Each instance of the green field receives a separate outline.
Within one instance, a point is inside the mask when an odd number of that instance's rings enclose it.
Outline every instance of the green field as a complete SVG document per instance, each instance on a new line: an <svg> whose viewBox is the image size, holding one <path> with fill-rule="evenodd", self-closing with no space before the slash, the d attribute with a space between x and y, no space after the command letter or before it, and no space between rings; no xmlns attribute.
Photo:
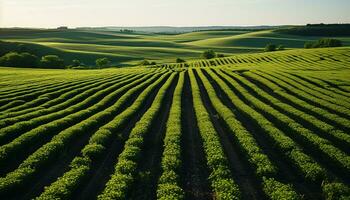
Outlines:
<svg viewBox="0 0 350 200"><path fill-rule="evenodd" d="M132 33L123 33L118 31L94 30L54 30L0 29L0 40L14 42L25 43L28 48L34 49L35 53L40 55L53 54L61 56L68 64L74 59L78 59L88 65L94 65L95 60L102 57L106 57L110 59L115 66L120 66L137 65L140 61L145 59L162 63L174 62L177 57L189 60L198 59L204 50L212 49L219 53L223 53L227 55L241 53L262 52L265 46L269 43L273 43L277 45L283 45L287 48L303 48L305 42L317 40L323 37L318 37L296 36L278 33L271 30L253 31L234 30L218 31L204 31L178 34L142 33L138 32ZM350 45L350 37L338 37L346 47Z"/></svg>
<svg viewBox="0 0 350 200"><path fill-rule="evenodd" d="M271 31L206 31L173 35L155 34L125 34L114 32L51 31L23 32L0 32L1 40L31 43L41 51L57 53L68 59L75 57L90 59L107 56L122 65L136 63L143 59L156 60L159 64L155 66L114 68L98 70L62 70L7 68L0 66L0 199L135 199L184 199L188 200L207 199L306 200L345 200L350 198L350 47L310 49L298 49L305 41L318 39L305 37L281 35ZM232 56L207 60L197 59L201 52L209 48ZM265 53L261 53L263 47L270 42L284 45L292 50ZM173 63L176 57L189 59L188 63ZM349 38L342 38L344 44L349 45Z"/></svg>

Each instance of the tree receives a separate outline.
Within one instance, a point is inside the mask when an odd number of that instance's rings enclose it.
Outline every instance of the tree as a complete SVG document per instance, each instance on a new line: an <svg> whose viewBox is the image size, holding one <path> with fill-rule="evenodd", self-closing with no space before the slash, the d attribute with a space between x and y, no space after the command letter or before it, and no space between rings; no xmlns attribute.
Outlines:
<svg viewBox="0 0 350 200"><path fill-rule="evenodd" d="M38 62L38 58L34 55L27 53L23 53L11 52L6 54L0 58L0 65L10 67L37 67Z"/></svg>
<svg viewBox="0 0 350 200"><path fill-rule="evenodd" d="M142 61L141 61L139 65L144 66L151 65L151 64L148 60L144 60Z"/></svg>
<svg viewBox="0 0 350 200"><path fill-rule="evenodd" d="M215 51L211 50L206 50L208 51L204 51L202 54L202 57L205 59L211 59L216 57L216 55Z"/></svg>
<svg viewBox="0 0 350 200"><path fill-rule="evenodd" d="M186 62L184 59L178 58L176 59L176 63L182 63Z"/></svg>
<svg viewBox="0 0 350 200"><path fill-rule="evenodd" d="M26 67L37 67L38 65L38 57L29 53L22 53L20 54L22 58L22 65Z"/></svg>
<svg viewBox="0 0 350 200"><path fill-rule="evenodd" d="M43 56L40 61L40 66L46 68L64 68L64 60L59 57L56 55L45 55L47 56Z"/></svg>
<svg viewBox="0 0 350 200"><path fill-rule="evenodd" d="M73 64L72 65L73 67L77 67L81 65L81 64L80 60L76 59L75 58L72 62Z"/></svg>
<svg viewBox="0 0 350 200"><path fill-rule="evenodd" d="M304 48L308 49L313 48L314 43L309 41L304 44Z"/></svg>
<svg viewBox="0 0 350 200"><path fill-rule="evenodd" d="M265 48L265 52L277 51L276 50L276 45L270 43L266 45Z"/></svg>
<svg viewBox="0 0 350 200"><path fill-rule="evenodd" d="M337 39L328 38L324 38L317 41L313 42L306 42L304 46L306 48L317 48L334 47L340 47L342 46L342 42L341 41Z"/></svg>
<svg viewBox="0 0 350 200"><path fill-rule="evenodd" d="M100 68L107 67L111 64L111 61L107 58L100 58L96 60L96 66Z"/></svg>

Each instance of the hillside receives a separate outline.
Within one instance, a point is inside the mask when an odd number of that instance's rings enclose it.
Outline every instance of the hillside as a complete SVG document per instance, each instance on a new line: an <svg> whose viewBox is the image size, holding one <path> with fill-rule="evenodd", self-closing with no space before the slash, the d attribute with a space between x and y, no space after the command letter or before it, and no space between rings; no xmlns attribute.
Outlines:
<svg viewBox="0 0 350 200"><path fill-rule="evenodd" d="M120 69L82 70L59 70L0 68L0 199L127 199L259 199L323 200L346 199L350 198L350 136L350 47L305 50L301 49L267 53L243 54L209 60L194 60L184 64L168 63L150 67L127 67ZM203 37L197 33L187 38Z"/></svg>
<svg viewBox="0 0 350 200"><path fill-rule="evenodd" d="M271 30L265 30L261 31L253 30L223 30L203 31L180 34L171 34L143 33L139 32L127 33L117 31L95 30L51 30L29 29L0 29L0 40L10 42L14 42L14 50L18 44L22 44L30 49L39 56L46 54L56 54L64 58L67 64L71 63L73 59L78 59L88 65L95 65L96 58L106 57L110 59L115 66L126 66L135 65L145 59L162 63L174 62L179 57L188 60L198 59L204 50L212 49L219 53L223 53L229 55L240 53L262 52L267 43L273 43L277 45L283 44L286 48L303 48L305 42L317 40L322 37L296 36L285 34L281 34ZM350 45L350 37L338 37L346 47Z"/></svg>

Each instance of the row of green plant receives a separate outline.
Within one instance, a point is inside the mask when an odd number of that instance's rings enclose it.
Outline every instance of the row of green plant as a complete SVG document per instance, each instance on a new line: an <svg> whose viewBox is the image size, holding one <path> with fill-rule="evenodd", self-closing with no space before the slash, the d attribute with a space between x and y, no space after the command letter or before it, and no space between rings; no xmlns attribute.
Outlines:
<svg viewBox="0 0 350 200"><path fill-rule="evenodd" d="M227 126L230 131L238 141L237 143L244 154L247 158L249 162L253 165L255 169L256 175L261 176L267 176L276 174L276 169L267 156L262 151L252 135L246 129L237 118L233 112L225 105L224 105L220 99L216 94L215 90L201 70L197 70L198 75L202 81L202 82L212 104L218 113L218 114L225 122ZM216 77L211 71L207 70L207 71L215 81L218 81L219 86L222 87L223 82Z"/></svg>
<svg viewBox="0 0 350 200"><path fill-rule="evenodd" d="M212 123L209 115L205 107L201 98L201 93L193 71L192 69L189 69L188 72L190 79L191 86L192 90L193 102L197 123L201 137L202 138L204 151L206 156L207 166L209 168L210 172L209 180L214 193L214 195L217 199L228 200L237 199L241 199L240 191L238 185L234 181L230 170L228 165L228 161L221 144L220 139Z"/></svg>
<svg viewBox="0 0 350 200"><path fill-rule="evenodd" d="M258 112L246 105L246 110L241 109L247 116L251 115L251 121L253 121L258 125L260 129L265 131L276 145L278 151L294 164L299 173L303 177L307 180L319 185L322 182L322 188L328 187L329 185L336 184L338 187L331 190L324 191L324 196L339 196L347 194L339 191L350 189L343 183L337 182L337 180L332 180L335 178L330 178L324 168L317 163L314 159L305 154L299 146L291 139L278 129L262 115ZM232 84L245 98L250 100L255 108L259 108L266 107L266 109L272 108L266 105L266 103L261 101L247 91L234 80L225 74L219 71L217 71L220 75ZM264 95L264 92L250 82L235 74L234 73L226 72L248 86L258 94L262 96ZM272 104L277 105L282 105L278 100L274 101L272 97L266 94L267 98ZM244 106L245 104L242 101L242 104L237 103L234 105L240 105Z"/></svg>
<svg viewBox="0 0 350 200"><path fill-rule="evenodd" d="M181 142L182 132L181 119L182 95L184 83L184 72L179 74L178 83L174 91L172 103L169 116L166 127L166 132L164 140L164 149L162 159L162 169L161 175L158 181L157 192L157 199L164 200L172 199L175 200L179 200L184 199L184 192L180 185L180 173L182 164L181 151Z"/></svg>
<svg viewBox="0 0 350 200"><path fill-rule="evenodd" d="M236 75L232 74L233 76L255 92L257 97L264 99L265 102L269 102L270 105L293 117L294 119L298 119L301 123L310 125L317 129L318 134L326 136L330 136L334 138L344 144L344 146L350 145L350 136L337 128L323 121L312 115L307 114L313 112L314 108L313 106L306 106L309 104L300 100L293 96L281 91L276 92L276 94L284 99L288 99L288 101L292 102L299 107L308 107L307 110L301 110L303 111L297 109L293 106L289 104L282 102L273 96L269 95L268 93L263 91L247 80L246 80L241 76ZM272 86L277 87L272 83L266 83L267 81L254 75L250 75L261 84L269 88ZM318 113L321 115L324 113ZM317 107L314 109L317 110Z"/></svg>
<svg viewBox="0 0 350 200"><path fill-rule="evenodd" d="M95 80L90 84L86 86L70 91L54 99L48 101L39 106L26 108L26 107L19 106L14 110L8 110L1 114L0 115L0 119L4 119L0 123L0 128L7 126L18 121L12 121L14 117L21 116L22 117L26 114L40 110L48 109L52 109L58 107L61 105L60 109L64 109L69 106L75 104L79 98L85 94L91 94L84 97L87 98L91 95L104 88L104 86L110 86L114 84L116 80L122 81L121 76L114 77L110 77L106 79ZM125 75L123 76L131 78L132 75ZM76 102L72 104L68 104L71 102ZM17 108L22 108L18 111ZM42 115L46 114L44 111Z"/></svg>
<svg viewBox="0 0 350 200"><path fill-rule="evenodd" d="M336 99L327 95L323 94L320 92L311 88L306 87L289 78L284 77L286 76L282 76L278 73L275 73L271 74L271 72L266 72L265 74L272 78L280 83L282 88L283 87L284 87L291 91L295 92L294 91L308 99L313 101L321 105L326 105L330 108L334 108L341 111L350 117L350 103L348 102L344 99L338 98ZM284 80L282 81L278 81L279 80Z"/></svg>
<svg viewBox="0 0 350 200"><path fill-rule="evenodd" d="M86 116L100 109L104 108L105 105L101 104L97 108L94 104L105 101L106 103L111 102L114 100L115 95L120 95L124 90L129 88L149 78L149 76L142 78L136 76L135 78L127 79L119 82L118 80L111 82L114 83L111 87L106 86L106 85L101 88L101 90L93 94L89 91L85 92L89 95L87 99L84 93L76 97L81 101L74 101L79 103L74 104L69 107L64 109L59 105L56 107L52 107L43 111L41 110L29 113L23 116L19 116L12 119L13 120L9 119L9 123L16 122L20 120L25 120L6 127L1 129L0 130L0 144L4 144L14 138L18 139L20 141L22 137L27 137L26 134L31 132L24 133L27 131L35 132L42 131L50 128L51 126L55 127L54 123L55 124L63 124L51 131L58 131L70 126L73 122L74 125L75 119L70 117L74 116L78 118L80 117L76 113L80 112L85 113ZM67 101L68 103L72 103L71 101ZM4 120L5 124L8 120ZM44 125L45 129L40 125ZM117 89L122 88L122 91ZM117 90L117 93L112 92ZM94 105L93 109L90 107ZM17 136L21 136L17 138ZM1 150L0 153L1 156Z"/></svg>
<svg viewBox="0 0 350 200"><path fill-rule="evenodd" d="M321 177L323 177L325 173L323 169L312 159L309 156L302 152L301 148L289 137L279 129L259 112L245 103L236 96L233 96L234 93L229 91L226 93L231 93L232 97L232 101L242 113L249 118L250 121L254 122L254 124L264 131L271 140L275 144L277 149L284 155L294 164L295 164L300 171L302 175L308 179L315 181ZM233 79L224 73L217 70L216 72L233 87L237 89L243 97L250 100L256 104L261 105L265 103L259 101L258 99L251 95L241 86ZM226 85L225 87L221 86L225 92L229 87ZM237 77L232 73L228 73L232 76Z"/></svg>
<svg viewBox="0 0 350 200"><path fill-rule="evenodd" d="M308 78L307 77L299 78L301 77L297 76L287 73L277 72L275 73L281 77L285 77L289 79L290 79L296 83L301 87L306 87L313 90L313 91L318 92L323 95L327 96L327 100L328 100L332 101L332 99L338 99L343 102L348 104L350 103L350 99L342 94L337 93L333 90L328 90L328 88L324 88L321 86L315 87L312 83L311 85L310 80L304 80ZM335 103L337 103L337 101L333 101Z"/></svg>
<svg viewBox="0 0 350 200"><path fill-rule="evenodd" d="M158 75L155 75L147 81L144 79L140 79L132 81L126 80L127 84L121 87L120 84L116 84L115 90L99 101L100 100L95 97L100 95L92 95L97 99L92 99L93 106L84 109L69 115L65 115L65 112L69 112L69 109L54 113L50 115L42 117L36 118L27 122L21 123L25 128L15 125L13 129L9 131L4 134L4 138L8 137L12 138L14 134L18 134L20 130L21 131L29 126L33 126L34 127L38 125L44 124L25 133L16 138L11 142L0 147L0 163L6 163L6 160L10 159L17 154L23 154L27 153L29 146L31 150L35 147L45 143L49 139L57 133L65 129L70 127L79 122L105 109L115 102L117 98L129 90L142 83L148 83L158 77ZM55 117L58 115L63 115L65 116L57 120L53 121L49 117ZM85 107L84 101L83 103L77 104L77 106L81 107ZM106 91L102 91L104 95Z"/></svg>
<svg viewBox="0 0 350 200"><path fill-rule="evenodd" d="M278 111L270 106L264 103L252 102L256 107L262 114L268 116L271 120L272 118L274 123L279 124L285 129L284 131L288 133L292 137L297 140L308 146L308 148L312 149L321 153L320 156L322 156L326 159L335 164L337 163L340 167L344 169L345 171L350 169L350 157L340 150L334 146L327 140L318 136L308 129L307 129L285 114Z"/></svg>
<svg viewBox="0 0 350 200"><path fill-rule="evenodd" d="M124 149L118 158L117 164L115 166L115 172L111 176L110 180L108 181L104 190L98 197L98 199L127 199L128 192L131 188L135 179L135 176L140 158L141 153L143 150L144 143L144 139L151 128L152 124L157 123L155 120L157 116L161 110L161 107L165 99L166 94L175 78L175 73L173 73L164 84L159 91L153 102L151 106L145 113L140 120L136 124L130 133L128 138L124 145Z"/></svg>
<svg viewBox="0 0 350 200"><path fill-rule="evenodd" d="M262 184L265 195L272 199L298 199L300 198L295 190L290 185L286 185L276 180L277 176L277 169L259 147L254 138L242 125L237 119L233 112L222 103L215 93L215 89L211 86L209 80L201 73L201 77L208 93L209 97L213 105L216 109L219 115L223 118L225 122L237 139L241 149L247 159L252 165L254 169L255 173L258 177ZM234 105L236 105L238 109L243 110L241 107L245 106L245 104L239 100L237 96L233 93L224 81L220 79L217 75L210 70L206 70L208 74L223 90ZM279 187L278 191L275 190Z"/></svg>
<svg viewBox="0 0 350 200"><path fill-rule="evenodd" d="M46 187L44 191L37 199L71 199L71 194L77 189L79 185L83 184L83 181L87 180L90 173L94 166L98 164L106 153L113 140L119 140L122 145L123 141L122 128L126 126L127 124L140 110L150 96L163 81L168 78L168 74L165 74L147 87L137 98L132 105L119 114L113 119L98 129L91 137L87 145L81 150L80 155L76 156L71 163L68 171L66 172L54 182L50 186ZM116 103L121 105L124 102L128 100L128 96L124 96ZM135 88L129 93L133 93L138 90Z"/></svg>
<svg viewBox="0 0 350 200"><path fill-rule="evenodd" d="M73 91L77 90L82 87L92 85L90 84L99 81L95 79L93 80L77 81L62 88L58 88L54 91L39 95L34 100L30 101L18 106L12 106L3 110L2 110L0 106L0 111L6 113L23 110L27 108L32 108L43 104L64 94L67 92Z"/></svg>
<svg viewBox="0 0 350 200"><path fill-rule="evenodd" d="M33 92L28 92L24 94L11 97L8 97L0 100L0 105L4 105L5 106L1 106L0 109L2 111L10 108L14 106L6 106L5 104L18 100L24 101L24 102L32 100L39 97L41 95L45 96L44 95L49 93L59 91L57 90L68 88L66 87L71 87L75 85L74 83L63 83L56 86L50 87L48 87L39 91Z"/></svg>
<svg viewBox="0 0 350 200"><path fill-rule="evenodd" d="M32 177L54 161L60 155L67 145L72 145L73 142L77 140L82 136L89 137L86 134L92 134L91 131L97 129L102 124L104 124L119 113L123 107L138 91L142 91L146 87L154 82L159 77L157 75L140 84L131 88L114 104L82 121L61 132L52 138L52 140L41 147L32 154L24 161L20 165L17 169L7 174L4 178L0 178L0 194L8 194L16 191L16 189L23 187L30 183ZM106 101L102 101L95 105L104 104L107 102ZM89 148L86 149L87 153L89 153ZM112 94L111 98L116 99ZM121 90L116 90L116 94Z"/></svg>

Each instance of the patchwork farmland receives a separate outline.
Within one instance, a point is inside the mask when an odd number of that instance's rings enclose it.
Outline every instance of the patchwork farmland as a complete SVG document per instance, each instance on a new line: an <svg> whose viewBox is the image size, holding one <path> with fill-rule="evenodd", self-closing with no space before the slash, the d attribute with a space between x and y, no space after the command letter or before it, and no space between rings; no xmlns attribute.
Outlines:
<svg viewBox="0 0 350 200"><path fill-rule="evenodd" d="M60 70L0 68L0 199L184 199L349 199L350 192L350 47L301 50L292 50L266 53L244 54L208 60L195 60L184 63L172 63L143 67L95 70Z"/></svg>

